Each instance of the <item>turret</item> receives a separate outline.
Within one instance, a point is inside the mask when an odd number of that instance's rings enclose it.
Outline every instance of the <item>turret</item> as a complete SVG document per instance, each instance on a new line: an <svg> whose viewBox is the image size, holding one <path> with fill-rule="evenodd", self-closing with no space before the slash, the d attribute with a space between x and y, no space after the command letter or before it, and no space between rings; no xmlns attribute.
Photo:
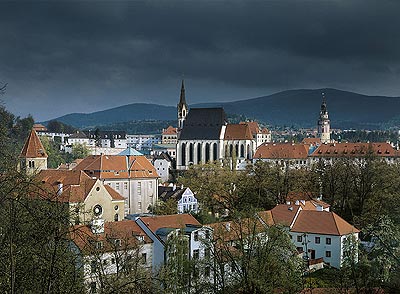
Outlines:
<svg viewBox="0 0 400 294"><path fill-rule="evenodd" d="M40 170L47 169L47 158L48 156L39 138L39 137L34 129L32 129L26 141L19 157L20 161L19 162L19 170L24 171L28 174L33 174L40 171Z"/></svg>

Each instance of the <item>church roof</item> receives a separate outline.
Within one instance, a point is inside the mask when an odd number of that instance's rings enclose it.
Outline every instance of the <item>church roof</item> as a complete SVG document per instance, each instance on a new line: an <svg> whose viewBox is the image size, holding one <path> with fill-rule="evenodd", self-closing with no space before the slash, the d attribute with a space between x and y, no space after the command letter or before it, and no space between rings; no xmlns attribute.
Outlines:
<svg viewBox="0 0 400 294"><path fill-rule="evenodd" d="M249 125L245 124L228 124L226 127L224 138L226 140L252 140L253 138L250 129Z"/></svg>
<svg viewBox="0 0 400 294"><path fill-rule="evenodd" d="M32 129L27 139L21 152L20 157L27 158L47 158L48 156L39 138L39 137L34 129Z"/></svg>
<svg viewBox="0 0 400 294"><path fill-rule="evenodd" d="M185 121L184 126L181 132L179 139L182 140L218 140L221 132L221 127L227 123L226 115L223 108L191 108Z"/></svg>
<svg viewBox="0 0 400 294"><path fill-rule="evenodd" d="M301 159L299 158L306 159L308 156L308 147L303 144L280 143L278 144L264 144L259 147L256 151L254 158L267 159Z"/></svg>

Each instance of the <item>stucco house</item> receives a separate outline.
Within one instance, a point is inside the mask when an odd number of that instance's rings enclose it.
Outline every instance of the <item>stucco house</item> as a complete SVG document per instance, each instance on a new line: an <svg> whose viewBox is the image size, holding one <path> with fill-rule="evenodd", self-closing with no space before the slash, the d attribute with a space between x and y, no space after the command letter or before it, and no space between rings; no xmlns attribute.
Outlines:
<svg viewBox="0 0 400 294"><path fill-rule="evenodd" d="M83 170L89 177L98 179L105 184L109 185L125 198L125 210L126 214L139 213L147 212L149 205L154 205L157 200L157 190L159 177L157 171L147 158L133 149L129 148L117 155L96 155L90 156L82 160L73 170Z"/></svg>
<svg viewBox="0 0 400 294"><path fill-rule="evenodd" d="M95 219L102 219L109 222L118 221L124 219L124 199L121 195L108 185L104 185L99 179L92 179L87 174L82 171L76 170L42 170L36 177L39 182L43 185L46 193L42 194L48 199L68 205L70 216L70 224L88 224Z"/></svg>

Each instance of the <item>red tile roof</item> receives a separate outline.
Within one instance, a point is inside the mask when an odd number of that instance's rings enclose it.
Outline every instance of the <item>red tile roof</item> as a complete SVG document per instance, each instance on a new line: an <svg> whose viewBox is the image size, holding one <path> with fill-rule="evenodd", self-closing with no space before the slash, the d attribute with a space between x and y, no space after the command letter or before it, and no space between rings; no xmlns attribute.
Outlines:
<svg viewBox="0 0 400 294"><path fill-rule="evenodd" d="M158 229L163 228L182 228L186 225L193 225L202 226L192 215L188 214L175 214L173 215L165 215L145 217L139 217L143 222L151 231L155 233Z"/></svg>
<svg viewBox="0 0 400 294"><path fill-rule="evenodd" d="M105 155L93 155L82 160L73 170L83 170L90 176L94 176L100 179L116 179L139 178L159 178L155 168L145 156L135 156Z"/></svg>
<svg viewBox="0 0 400 294"><path fill-rule="evenodd" d="M319 138L304 138L302 142L303 144L314 145L312 146L319 145L321 144L321 139Z"/></svg>
<svg viewBox="0 0 400 294"><path fill-rule="evenodd" d="M177 133L177 128L171 127L173 126L168 126L168 128L163 131L162 134L163 135L176 135Z"/></svg>
<svg viewBox="0 0 400 294"><path fill-rule="evenodd" d="M274 207L271 211L272 219L274 224L278 224L286 226L290 226L292 223L300 207L296 205L278 204L278 205Z"/></svg>
<svg viewBox="0 0 400 294"><path fill-rule="evenodd" d="M394 157L399 156L398 152L388 143L332 143L328 144L323 144L318 147L310 156L315 157L360 157L370 154L380 157Z"/></svg>
<svg viewBox="0 0 400 294"><path fill-rule="evenodd" d="M114 240L118 239L121 240L121 250L137 247L140 243L139 237L143 238L145 243L151 243L152 241L142 229L132 220L124 220L116 222L106 222L104 225L104 233L98 234L94 234L91 230L89 226L83 225L79 225L71 227L69 237L78 247L85 254L96 253L96 247L95 242L103 242L103 250L106 252L115 250L115 245Z"/></svg>
<svg viewBox="0 0 400 294"><path fill-rule="evenodd" d="M39 138L39 137L34 129L32 129L27 139L21 152L20 157L25 158L47 158L48 156L45 149L42 144Z"/></svg>
<svg viewBox="0 0 400 294"><path fill-rule="evenodd" d="M251 122L240 122L240 124L247 125L248 125L253 136L254 135L260 133L260 129L258 123L253 121Z"/></svg>
<svg viewBox="0 0 400 294"><path fill-rule="evenodd" d="M49 193L43 193L43 196L47 198L51 197L53 200L57 200L61 202L72 203L83 203L96 182L96 180L91 178L82 171L76 170L43 170L37 175L37 179L43 183ZM124 200L123 196L122 196L108 185L104 185L108 193L109 193L113 200ZM62 184L62 191L61 195L57 195L59 188L59 184Z"/></svg>
<svg viewBox="0 0 400 294"><path fill-rule="evenodd" d="M226 127L224 138L226 140L252 140L253 138L249 126L246 124L228 124Z"/></svg>
<svg viewBox="0 0 400 294"><path fill-rule="evenodd" d="M346 235L352 233L358 233L359 230L347 222L336 214L332 212L309 210L301 210L291 230L293 232L304 232L318 234L331 235L335 235L339 236Z"/></svg>
<svg viewBox="0 0 400 294"><path fill-rule="evenodd" d="M308 147L303 144L280 143L278 144L264 144L259 147L256 151L254 158L267 159L306 159L308 156Z"/></svg>
<svg viewBox="0 0 400 294"><path fill-rule="evenodd" d="M33 127L34 130L37 131L42 131L46 132L47 130L47 129L44 125L40 124L34 124Z"/></svg>

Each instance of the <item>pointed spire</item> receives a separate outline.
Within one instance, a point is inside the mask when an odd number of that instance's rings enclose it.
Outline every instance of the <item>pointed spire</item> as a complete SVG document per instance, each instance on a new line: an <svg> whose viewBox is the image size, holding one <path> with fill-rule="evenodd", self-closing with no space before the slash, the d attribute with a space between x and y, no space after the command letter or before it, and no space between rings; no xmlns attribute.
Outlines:
<svg viewBox="0 0 400 294"><path fill-rule="evenodd" d="M180 100L179 104L182 105L182 104L186 104L185 95L184 80L182 79L181 89Z"/></svg>
<svg viewBox="0 0 400 294"><path fill-rule="evenodd" d="M20 157L25 158L47 158L48 156L39 138L39 137L34 129L32 129L27 139L21 152Z"/></svg>

